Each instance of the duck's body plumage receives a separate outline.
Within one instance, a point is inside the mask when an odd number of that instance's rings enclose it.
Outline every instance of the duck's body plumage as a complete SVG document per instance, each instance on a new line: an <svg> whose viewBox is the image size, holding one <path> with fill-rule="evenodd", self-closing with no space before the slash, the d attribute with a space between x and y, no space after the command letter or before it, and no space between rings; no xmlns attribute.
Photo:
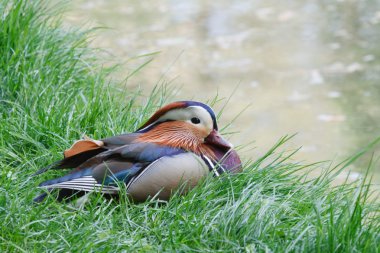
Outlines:
<svg viewBox="0 0 380 253"><path fill-rule="evenodd" d="M64 159L36 173L37 175L50 169L60 169L73 168L70 173L62 177L46 181L38 186L50 192L57 188L58 194L57 200L69 199L75 195L80 195L87 192L97 191L110 195L118 194L121 189L126 190L128 195L135 201L142 201L155 196L166 201L177 187L183 186L181 193L184 193L195 185L210 172L219 175L225 171L238 172L241 168L241 163L238 155L224 139L218 134L215 116L210 107L198 102L184 101L170 104L157 111L143 126L134 133L124 134L100 140L92 140L87 138L76 142L72 147L64 152ZM40 202L46 197L48 193L44 193L34 200ZM121 187L124 183L125 187Z"/></svg>

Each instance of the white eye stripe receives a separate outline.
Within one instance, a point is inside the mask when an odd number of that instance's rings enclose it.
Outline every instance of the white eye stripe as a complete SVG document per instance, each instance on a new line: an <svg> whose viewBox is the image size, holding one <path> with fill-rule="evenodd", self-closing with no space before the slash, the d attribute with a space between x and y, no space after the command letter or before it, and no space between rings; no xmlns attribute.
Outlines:
<svg viewBox="0 0 380 253"><path fill-rule="evenodd" d="M212 128L213 124L213 120L209 112L203 108L199 106L189 106L189 107L178 109L173 110L168 112L161 117L158 121L172 120L176 120L192 122L192 118L197 118L200 122L202 124L206 126L207 127Z"/></svg>
<svg viewBox="0 0 380 253"><path fill-rule="evenodd" d="M215 176L219 177L220 175L220 174L214 164L211 160L211 159L206 156L202 155L204 156L202 156L208 165L212 170L214 172Z"/></svg>
<svg viewBox="0 0 380 253"><path fill-rule="evenodd" d="M206 109L200 106L190 106L186 108L198 108L204 110L206 112L208 113L206 114L210 114ZM215 115L215 113L212 108L209 108L211 112ZM210 116L211 118L211 115Z"/></svg>
<svg viewBox="0 0 380 253"><path fill-rule="evenodd" d="M184 121L198 126L204 128L207 132L211 132L214 127L214 122L212 117L209 112L204 108L200 106L189 106L184 108L179 108L170 110L164 114L158 119L144 128L139 130L139 132L143 132L148 130L155 125L167 121ZM192 118L197 118L201 122L197 123L192 122Z"/></svg>

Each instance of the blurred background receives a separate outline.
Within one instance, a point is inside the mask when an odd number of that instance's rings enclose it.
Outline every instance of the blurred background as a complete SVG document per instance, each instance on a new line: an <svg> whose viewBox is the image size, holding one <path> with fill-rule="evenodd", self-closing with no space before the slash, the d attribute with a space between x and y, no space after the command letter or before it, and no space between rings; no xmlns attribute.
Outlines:
<svg viewBox="0 0 380 253"><path fill-rule="evenodd" d="M128 89L142 88L146 95L158 82L169 82L174 88L176 100L195 100L206 101L214 97L231 97L219 123L222 127L239 115L228 131L237 133L228 138L236 145L243 145L253 141L253 149L245 148L242 155L254 159L266 152L281 136L298 133L287 145L288 150L302 147L293 159L309 162L328 160L339 162L367 145L380 135L380 1L354 0L269 0L265 1L255 0L234 1L186 0L127 1L123 0L77 0L71 2L63 22L69 27L107 27L97 31L91 46L103 49L104 61L110 64L123 64L113 78L122 80L143 64L149 62L140 72L124 82ZM353 179L359 177L367 165L373 152L369 152L366 156L351 167ZM380 167L375 166L375 180L380 183ZM378 147L375 156L380 154Z"/></svg>

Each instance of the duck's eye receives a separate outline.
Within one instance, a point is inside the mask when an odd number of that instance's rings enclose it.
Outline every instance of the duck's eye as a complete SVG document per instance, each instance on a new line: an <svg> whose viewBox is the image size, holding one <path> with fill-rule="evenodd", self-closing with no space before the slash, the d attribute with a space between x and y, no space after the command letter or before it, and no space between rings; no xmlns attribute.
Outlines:
<svg viewBox="0 0 380 253"><path fill-rule="evenodd" d="M199 124L200 123L200 119L196 117L192 117L194 118L191 118L191 122L194 124Z"/></svg>

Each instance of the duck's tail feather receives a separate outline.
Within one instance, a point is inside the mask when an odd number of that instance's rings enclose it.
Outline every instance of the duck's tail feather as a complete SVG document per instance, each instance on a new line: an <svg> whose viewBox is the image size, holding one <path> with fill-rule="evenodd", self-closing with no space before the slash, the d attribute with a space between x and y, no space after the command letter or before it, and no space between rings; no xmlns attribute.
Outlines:
<svg viewBox="0 0 380 253"><path fill-rule="evenodd" d="M48 195L48 193L44 192L46 193L43 193L34 198L33 201L35 203L41 203ZM48 191L51 192L51 189Z"/></svg>
<svg viewBox="0 0 380 253"><path fill-rule="evenodd" d="M86 192L70 189L55 189L57 190L53 192L54 189L48 189L48 191L44 193L41 194L32 200L35 204L43 202L49 195L53 194L57 201L62 202L67 202L71 201L75 198L77 198L81 197L86 194Z"/></svg>

